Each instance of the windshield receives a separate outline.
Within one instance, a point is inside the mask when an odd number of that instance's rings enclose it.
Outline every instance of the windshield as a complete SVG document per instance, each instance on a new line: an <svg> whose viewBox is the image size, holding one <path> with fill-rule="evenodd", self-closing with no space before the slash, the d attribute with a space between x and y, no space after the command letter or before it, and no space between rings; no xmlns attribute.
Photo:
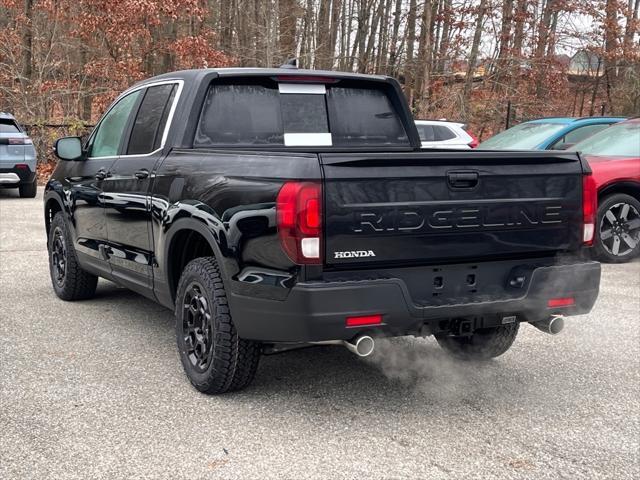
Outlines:
<svg viewBox="0 0 640 480"><path fill-rule="evenodd" d="M498 134L481 143L478 147L480 149L532 149L558 132L565 128L566 125L558 123L522 123Z"/></svg>
<svg viewBox="0 0 640 480"><path fill-rule="evenodd" d="M610 156L640 157L640 121L620 123L612 126L578 143L569 149L571 151L578 151L587 155Z"/></svg>

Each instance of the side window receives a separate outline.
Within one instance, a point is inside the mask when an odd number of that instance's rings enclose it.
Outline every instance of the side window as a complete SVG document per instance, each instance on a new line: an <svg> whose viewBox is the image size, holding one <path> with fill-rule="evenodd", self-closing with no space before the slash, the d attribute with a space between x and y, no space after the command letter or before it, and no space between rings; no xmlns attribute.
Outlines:
<svg viewBox="0 0 640 480"><path fill-rule="evenodd" d="M161 142L168 115L171 107L176 88L175 84L166 84L147 88L137 114L131 133L126 154L130 155L150 153L160 147Z"/></svg>
<svg viewBox="0 0 640 480"><path fill-rule="evenodd" d="M430 142L435 140L435 136L434 129L433 125L426 124L417 125L417 127L421 142Z"/></svg>
<svg viewBox="0 0 640 480"><path fill-rule="evenodd" d="M441 141L449 140L455 138L456 138L456 134L452 130L447 127L440 125L436 125L432 128L434 128L435 136L436 140Z"/></svg>
<svg viewBox="0 0 640 480"><path fill-rule="evenodd" d="M89 152L89 157L95 157L114 156L118 155L119 146L130 114L142 90L137 90L119 100L108 112L103 118L98 127L97 131L90 141Z"/></svg>
<svg viewBox="0 0 640 480"><path fill-rule="evenodd" d="M553 144L551 148L560 150L568 148L585 139L609 126L608 124L599 124L595 125L589 125L577 128L563 136L563 137Z"/></svg>

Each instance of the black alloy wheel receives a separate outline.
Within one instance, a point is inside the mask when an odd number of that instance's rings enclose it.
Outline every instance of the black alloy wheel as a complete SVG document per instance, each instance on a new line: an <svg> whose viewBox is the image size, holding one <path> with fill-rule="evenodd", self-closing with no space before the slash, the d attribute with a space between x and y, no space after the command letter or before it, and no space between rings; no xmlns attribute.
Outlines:
<svg viewBox="0 0 640 480"><path fill-rule="evenodd" d="M213 350L212 316L210 306L206 297L203 293L203 288L198 282L193 282L187 288L184 295L183 309L184 309L182 330L188 358L193 368L201 372L206 371L210 363Z"/></svg>
<svg viewBox="0 0 640 480"><path fill-rule="evenodd" d="M51 221L47 244L50 276L53 288L57 296L62 299L68 301L87 299L94 296L99 277L86 271L81 267L76 254L68 225L62 212L57 212Z"/></svg>
<svg viewBox="0 0 640 480"><path fill-rule="evenodd" d="M60 227L56 227L52 234L51 263L53 278L59 287L63 287L66 275L67 267L67 252L64 240L64 235Z"/></svg>
<svg viewBox="0 0 640 480"><path fill-rule="evenodd" d="M230 307L219 267L214 257L199 257L188 263L183 270L177 287L175 307L177 344L180 358L186 374L193 386L201 392L209 394L219 394L243 389L250 384L254 377L258 366L261 350L260 343L240 338L233 322Z"/></svg>

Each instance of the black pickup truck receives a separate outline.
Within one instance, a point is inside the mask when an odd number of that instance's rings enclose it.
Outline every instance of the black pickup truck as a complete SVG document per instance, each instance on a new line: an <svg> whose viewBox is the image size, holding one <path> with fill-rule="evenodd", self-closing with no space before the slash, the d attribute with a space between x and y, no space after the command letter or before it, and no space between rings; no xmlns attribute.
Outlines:
<svg viewBox="0 0 640 480"><path fill-rule="evenodd" d="M588 164L575 153L551 152L421 151L419 136L398 82L388 77L287 69L233 69L184 70L155 77L127 89L111 106L85 143L72 136L57 141L55 151L61 160L46 187L44 205L53 289L64 300L88 299L95 294L98 276L123 285L175 311L177 342L183 366L192 384L202 392L219 393L245 388L255 375L260 355L318 344L343 344L362 357L373 351L376 337L405 335L434 336L442 347L464 359L488 359L504 353L514 340L522 321L554 334L562 328L562 316L588 313L597 299L600 277L600 264L583 258L593 239L596 198Z"/></svg>

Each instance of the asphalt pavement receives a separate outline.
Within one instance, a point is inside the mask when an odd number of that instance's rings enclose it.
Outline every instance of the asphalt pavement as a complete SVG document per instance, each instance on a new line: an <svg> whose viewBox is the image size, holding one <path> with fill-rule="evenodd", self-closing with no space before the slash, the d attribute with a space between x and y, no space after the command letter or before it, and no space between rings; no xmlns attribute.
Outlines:
<svg viewBox="0 0 640 480"><path fill-rule="evenodd" d="M214 478L263 479L347 478L360 479L445 479L640 478L640 263L604 266L601 293L592 314L568 319L563 333L552 337L524 324L513 348L503 356L482 366L449 360L432 339L397 339L380 346L373 360L360 360L341 347L320 347L262 358L256 380L245 392L207 397L193 389L184 375L176 351L172 313L142 297L102 280L93 300L69 303L55 297L49 279L41 199L19 199L15 190L0 190L0 479L107 479L130 478L202 479Z"/></svg>

